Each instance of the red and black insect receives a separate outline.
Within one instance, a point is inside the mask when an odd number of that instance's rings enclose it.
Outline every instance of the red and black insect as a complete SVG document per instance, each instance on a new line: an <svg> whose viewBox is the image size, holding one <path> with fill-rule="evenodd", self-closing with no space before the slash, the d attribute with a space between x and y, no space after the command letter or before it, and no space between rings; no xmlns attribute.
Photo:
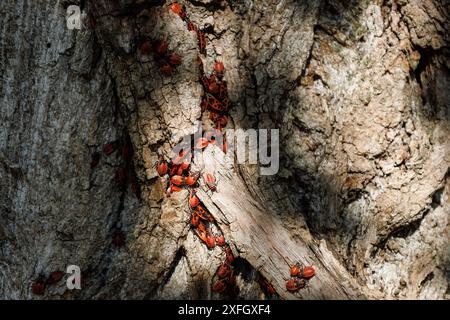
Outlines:
<svg viewBox="0 0 450 320"><path fill-rule="evenodd" d="M204 137L200 137L195 143L194 149L200 150L203 149L207 147L209 143L208 139Z"/></svg>
<svg viewBox="0 0 450 320"><path fill-rule="evenodd" d="M51 273L50 274L46 280L46 284L51 285L58 283L64 276L65 274L63 271L59 270L55 271L54 271Z"/></svg>
<svg viewBox="0 0 450 320"><path fill-rule="evenodd" d="M292 277L295 277L301 275L302 271L302 267L298 264L291 266L290 269L290 273Z"/></svg>
<svg viewBox="0 0 450 320"><path fill-rule="evenodd" d="M221 101L216 98L211 94L205 92L204 99L206 99L206 103L207 109L210 109L221 112L223 111L227 111L227 105L224 105Z"/></svg>
<svg viewBox="0 0 450 320"><path fill-rule="evenodd" d="M217 190L217 185L215 176L211 173L205 173L204 176L204 180L207 185L208 186L210 190L215 191Z"/></svg>
<svg viewBox="0 0 450 320"><path fill-rule="evenodd" d="M225 237L222 235L218 235L220 236L216 236L215 238L217 245L222 247L225 246L226 242Z"/></svg>
<svg viewBox="0 0 450 320"><path fill-rule="evenodd" d="M119 140L115 140L115 141L110 142L104 145L103 148L103 153L108 156L112 154L114 152L119 148L120 144Z"/></svg>
<svg viewBox="0 0 450 320"><path fill-rule="evenodd" d="M207 246L209 249L213 249L215 246L215 239L213 235L212 235L208 230L206 234L206 238L205 242Z"/></svg>
<svg viewBox="0 0 450 320"><path fill-rule="evenodd" d="M188 20L187 19L187 15L185 6L183 6L176 2L173 2L170 6L171 10L176 14L184 21Z"/></svg>
<svg viewBox="0 0 450 320"><path fill-rule="evenodd" d="M31 291L36 295L42 295L45 293L46 283L46 282L43 276L41 275L32 283L31 287Z"/></svg>
<svg viewBox="0 0 450 320"><path fill-rule="evenodd" d="M160 67L160 69L159 69L161 73L162 74L166 76L170 76L172 73L174 69L173 68L170 64L166 63L163 63Z"/></svg>
<svg viewBox="0 0 450 320"><path fill-rule="evenodd" d="M229 263L225 262L218 267L216 273L219 278L226 278L230 275L231 271L231 266Z"/></svg>
<svg viewBox="0 0 450 320"><path fill-rule="evenodd" d="M303 268L302 277L306 279L309 279L315 276L315 270L312 266L308 266Z"/></svg>
<svg viewBox="0 0 450 320"><path fill-rule="evenodd" d="M167 52L169 44L167 41L163 40L158 40L154 42L154 50L155 54L161 57L165 57L164 56Z"/></svg>
<svg viewBox="0 0 450 320"><path fill-rule="evenodd" d="M205 221L214 222L215 220L213 216L200 204L196 207L195 206L194 211L201 220Z"/></svg>
<svg viewBox="0 0 450 320"><path fill-rule="evenodd" d="M180 65L182 61L182 57L179 54L175 53L170 53L167 58L168 61L170 65L175 66L176 66Z"/></svg>
<svg viewBox="0 0 450 320"><path fill-rule="evenodd" d="M170 197L170 195L174 192L178 192L184 190L180 187L172 184L170 184L166 192L166 195Z"/></svg>
<svg viewBox="0 0 450 320"><path fill-rule="evenodd" d="M191 215L191 223L193 227L197 228L200 224L200 219L197 213L195 212L194 211Z"/></svg>
<svg viewBox="0 0 450 320"><path fill-rule="evenodd" d="M188 31L192 31L197 32L197 28L194 23L189 20L187 22L187 27Z"/></svg>
<svg viewBox="0 0 450 320"><path fill-rule="evenodd" d="M153 47L150 41L148 40L144 40L139 46L139 50L141 54L146 55L150 54L153 50Z"/></svg>
<svg viewBox="0 0 450 320"><path fill-rule="evenodd" d="M179 152L177 156L173 158L172 163L175 165L180 166L186 161L190 163L192 156L190 148L184 147Z"/></svg>
<svg viewBox="0 0 450 320"><path fill-rule="evenodd" d="M216 78L214 75L210 77L209 82L207 89L208 92L213 95L217 95L219 93L219 89L220 89L218 84L217 83Z"/></svg>
<svg viewBox="0 0 450 320"><path fill-rule="evenodd" d="M228 98L228 91L227 82L225 81L220 81L219 86L218 96L217 96L219 100L229 99Z"/></svg>
<svg viewBox="0 0 450 320"><path fill-rule="evenodd" d="M201 30L197 30L197 38L199 49L200 54L205 55L206 55L206 40L205 33L202 31Z"/></svg>
<svg viewBox="0 0 450 320"><path fill-rule="evenodd" d="M315 274L315 270L314 267L310 266L303 267L301 264L297 263L297 264L290 267L290 273L292 277L297 277L307 279L313 278Z"/></svg>
<svg viewBox="0 0 450 320"><path fill-rule="evenodd" d="M166 175L168 173L169 167L167 161L163 159L165 158L163 156L159 156L159 160L155 163L156 169L159 175L162 176Z"/></svg>
<svg viewBox="0 0 450 320"><path fill-rule="evenodd" d="M225 250L226 256L226 261L231 264L234 262L234 256L230 247L228 245Z"/></svg>
<svg viewBox="0 0 450 320"><path fill-rule="evenodd" d="M185 177L184 177L180 175L175 175L171 177L170 182L176 186L192 186L196 183L198 179L200 174L199 173L195 173Z"/></svg>
<svg viewBox="0 0 450 320"><path fill-rule="evenodd" d="M307 283L306 284L306 280L299 278L290 278L286 283L286 289L290 292L296 292L305 287Z"/></svg>
<svg viewBox="0 0 450 320"><path fill-rule="evenodd" d="M216 75L219 79L222 79L224 75L224 71L225 69L223 63L220 61L218 61L216 60L214 68L214 71Z"/></svg>
<svg viewBox="0 0 450 320"><path fill-rule="evenodd" d="M226 279L218 279L213 285L212 290L215 292L220 293L224 292L227 288L227 283Z"/></svg>

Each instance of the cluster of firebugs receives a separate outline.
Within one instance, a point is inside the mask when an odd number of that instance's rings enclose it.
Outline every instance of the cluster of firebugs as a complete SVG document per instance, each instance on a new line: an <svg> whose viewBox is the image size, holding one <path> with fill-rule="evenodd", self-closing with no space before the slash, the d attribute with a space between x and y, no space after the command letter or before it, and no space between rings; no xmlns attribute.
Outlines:
<svg viewBox="0 0 450 320"><path fill-rule="evenodd" d="M200 70L200 80L204 92L201 103L201 112L209 111L210 119L214 122L215 130L207 131L205 136L194 141L194 149L201 150L207 147L210 143L215 145L215 137L221 136L220 130L227 125L230 102L228 95L227 83L224 79L225 68L222 62L216 60L212 74L209 76L205 74L202 61L199 56L198 63ZM233 267L234 258L230 248L222 234L214 235L208 227L208 223L215 223L215 219L201 203L196 194L195 188L190 188L189 203L192 210L191 223L198 237L211 249L217 245L225 248L226 259L218 268L216 274L219 279L213 284L213 290L217 292L223 292L231 285L235 285L235 277ZM173 160L167 163L162 156L156 165L159 176L169 174L170 178L168 193L179 191L184 187L195 187L201 173L189 173L189 169L192 153L183 151ZM291 277L286 283L286 289L291 292L295 292L307 286L307 281L315 275L313 266L303 267L298 264L291 267ZM185 7L174 1L170 6L172 11L186 23L188 31L196 31L200 54L206 54L206 42L204 33L197 28L189 18ZM202 178L210 190L216 191L216 179L212 173L205 173ZM272 284L262 277L259 277L260 283L269 294L277 294ZM226 153L227 149L226 140L220 139L223 141L222 150Z"/></svg>
<svg viewBox="0 0 450 320"><path fill-rule="evenodd" d="M191 172L190 168L193 157L192 150L183 149L176 157L168 161L161 155L155 166L159 176L169 175L167 195L180 191L185 188L189 188L189 205L191 209L190 223L198 237L210 250L217 246L223 248L226 258L216 271L217 280L213 284L212 290L219 293L235 290L236 282L236 275L234 267L235 258L229 244L222 233L215 234L211 228L213 224L217 226L215 218L208 211L195 193L201 178L211 191L217 191L217 184L215 176L211 173L205 173L201 176L201 172ZM225 69L221 61L216 60L212 74L208 76L204 71L202 60L198 56L198 63L200 71L200 80L204 92L201 103L201 112L209 111L209 118L214 124L214 129L207 131L204 136L194 141L194 151L201 151L211 144L217 145L216 141L221 141L220 147L226 154L228 145L221 130L228 124L228 113L230 102L228 95L227 83L224 79ZM160 73L168 77L182 61L182 57L169 49L169 43L164 40L152 40L146 37L138 37L137 40L141 54L146 55L152 53L159 66ZM125 165L120 167L116 173L116 181L122 188L129 179L133 192L139 194L139 187L131 164L132 149L130 139L126 137L124 142L120 141L110 142L103 147L103 153L108 156L121 147ZM291 266L290 273L291 277L286 283L286 289L290 292L296 292L307 285L307 281L316 275L313 266L304 267L299 264ZM185 22L188 30L196 33L200 54L206 55L206 40L204 32L198 29L189 18L185 7L174 1L170 6L171 10ZM55 270L46 280L41 276L32 285L32 292L39 295L44 293L45 286L58 282L62 277L64 273ZM275 296L276 291L272 284L266 279L260 275L257 280L265 292ZM113 237L113 243L117 248L125 244L124 237L122 230L115 230ZM91 169L98 165L101 153L94 153L92 156Z"/></svg>

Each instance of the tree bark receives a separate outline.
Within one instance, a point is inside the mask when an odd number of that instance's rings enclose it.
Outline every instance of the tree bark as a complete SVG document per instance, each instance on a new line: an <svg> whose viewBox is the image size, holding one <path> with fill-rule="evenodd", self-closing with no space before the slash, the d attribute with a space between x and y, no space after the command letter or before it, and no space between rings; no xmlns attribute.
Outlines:
<svg viewBox="0 0 450 320"><path fill-rule="evenodd" d="M271 299L257 283L259 273L272 284L282 299L448 299L450 257L449 244L450 178L449 4L445 0L375 1L319 0L315 1L273 0L234 1L200 0L183 2L192 21L205 31L207 40L205 70L212 70L216 56L224 62L232 106L228 129L280 129L280 170L275 176L260 176L258 165L226 163L213 168L218 180L217 193L201 188L199 196L230 243L237 260L238 299ZM153 0L49 1L6 0L0 3L1 108L0 121L0 297L7 299L212 299L224 298L211 290L217 268L226 256L220 248L208 250L189 225L190 211L185 190L166 197L167 180L159 177L154 167L159 153L168 154L184 136L194 133L194 125L202 116L200 105L202 93L197 66L197 38L169 8L170 2ZM182 63L170 77L161 75L157 61L133 48L133 38L144 35L154 39L167 39L170 49L182 55ZM64 282L47 287L43 296L34 295L30 287L36 279L73 264L82 267L82 290L68 290ZM285 287L290 265L299 262L316 267L316 274L307 287L292 295ZM105 143L131 138L134 154L131 166L116 152L110 156L100 155ZM72 31L66 28L66 8L72 4L80 6L91 26ZM117 170L127 165L129 183L135 174L141 190L136 196L130 183L124 188L116 183ZM218 158L218 148L209 146L205 157ZM125 236L125 246L118 246L114 240L119 231Z"/></svg>

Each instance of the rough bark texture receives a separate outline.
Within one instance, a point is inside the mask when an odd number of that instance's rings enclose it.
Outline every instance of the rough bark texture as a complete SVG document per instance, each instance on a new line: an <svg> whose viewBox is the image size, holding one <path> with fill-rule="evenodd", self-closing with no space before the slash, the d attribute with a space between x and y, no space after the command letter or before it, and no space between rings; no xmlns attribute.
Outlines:
<svg viewBox="0 0 450 320"><path fill-rule="evenodd" d="M211 70L215 53L224 61L232 105L230 128L280 128L282 142L280 172L274 176L260 176L258 166L246 165L218 167L218 193L200 192L200 196L219 223L239 258L239 298L266 298L255 280L258 271L274 284L281 298L330 298L447 299L450 275L449 226L450 200L450 125L449 2L445 0L338 1L250 0L227 1L201 0L184 2L193 21L206 30L208 42L205 69ZM169 2L121 0L79 1L78 5L97 20L95 29L67 30L65 18L66 8L77 1L7 0L0 1L0 85L0 298L35 298L29 287L37 277L76 263L83 270L83 290L69 291L63 282L46 290L43 299L132 298L142 299L199 298L222 298L211 290L214 274L224 257L221 249L207 250L190 229L186 190L166 198L164 181L158 177L153 167L158 151L168 153L183 136L193 133L193 125L200 117L201 86L198 81L196 38L168 8ZM122 164L119 156L103 157L93 170L90 157L106 143L130 134L134 149L134 169L141 187L141 199L115 185L115 170ZM137 34L167 39L174 50L183 55L183 63L171 77L161 77L154 59L132 51L131 41ZM288 294L283 285L289 274L289 264L298 261L316 266L318 275L297 295ZM126 245L118 249L112 245L112 234L120 228L125 233Z"/></svg>

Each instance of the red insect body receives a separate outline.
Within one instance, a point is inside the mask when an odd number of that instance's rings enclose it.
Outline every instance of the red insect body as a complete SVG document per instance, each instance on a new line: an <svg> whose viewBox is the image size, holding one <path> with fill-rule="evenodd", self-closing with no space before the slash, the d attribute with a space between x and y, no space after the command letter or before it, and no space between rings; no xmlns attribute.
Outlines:
<svg viewBox="0 0 450 320"><path fill-rule="evenodd" d="M219 113L214 111L215 110L211 110L210 113L209 117L211 121L212 120L214 122L215 122L219 119L220 115Z"/></svg>
<svg viewBox="0 0 450 320"><path fill-rule="evenodd" d="M199 138L196 143L194 148L197 149L203 149L207 147L209 143L208 139L207 139L203 137L201 138Z"/></svg>
<svg viewBox="0 0 450 320"><path fill-rule="evenodd" d="M202 85L205 90L209 90L208 89L210 85L210 81L207 76L203 75L200 77L200 81Z"/></svg>
<svg viewBox="0 0 450 320"><path fill-rule="evenodd" d="M230 265L226 262L225 262L221 264L216 272L216 273L219 278L225 278L229 276L231 271Z"/></svg>
<svg viewBox="0 0 450 320"><path fill-rule="evenodd" d="M157 171L160 176L164 176L168 171L168 165L166 161L161 157L160 156L160 160L157 163L156 167Z"/></svg>
<svg viewBox="0 0 450 320"><path fill-rule="evenodd" d="M221 235L215 238L217 245L222 247L222 245L223 247L226 243L225 239L223 235Z"/></svg>
<svg viewBox="0 0 450 320"><path fill-rule="evenodd" d="M222 105L224 104L212 95L208 93L205 93L205 97L207 105L207 109L211 109L217 111L226 111L226 106Z"/></svg>
<svg viewBox="0 0 450 320"><path fill-rule="evenodd" d="M199 198L195 195L195 191L193 190L191 190L189 198L189 203L192 209L193 208L194 208L198 206L200 202Z"/></svg>
<svg viewBox="0 0 450 320"><path fill-rule="evenodd" d="M223 116L219 116L217 120L215 121L216 125L216 128L219 130L221 130L221 128L226 127L226 126L228 122L228 118L226 116L222 115Z"/></svg>
<svg viewBox="0 0 450 320"><path fill-rule="evenodd" d="M142 42L139 48L140 52L144 55L148 55L151 51L152 50L152 46L150 42L149 41L145 41L143 42Z"/></svg>
<svg viewBox="0 0 450 320"><path fill-rule="evenodd" d="M180 169L181 167L182 171L186 171L184 170L188 169L189 165L190 165L190 161L184 160L183 160L180 166Z"/></svg>
<svg viewBox="0 0 450 320"><path fill-rule="evenodd" d="M190 163L190 155L189 157L190 150L188 149L184 149L179 152L178 156L173 159L173 163L176 165L180 165L185 161L189 161Z"/></svg>
<svg viewBox="0 0 450 320"><path fill-rule="evenodd" d="M224 142L222 148L223 152L226 154L228 150L228 146L227 142Z"/></svg>
<svg viewBox="0 0 450 320"><path fill-rule="evenodd" d="M276 294L277 293L275 289L271 283L267 283L266 288L267 292L272 295Z"/></svg>
<svg viewBox="0 0 450 320"><path fill-rule="evenodd" d="M207 239L207 234L206 229L202 223L200 221L198 225L198 226L195 230L196 233L201 240L206 243Z"/></svg>
<svg viewBox="0 0 450 320"><path fill-rule="evenodd" d="M175 157L172 161L173 164L177 166L177 171L178 169L178 167L182 164L183 160L183 157L179 156Z"/></svg>
<svg viewBox="0 0 450 320"><path fill-rule="evenodd" d="M215 246L215 239L208 231L207 233L206 240L205 242L207 246L209 249L213 249Z"/></svg>
<svg viewBox="0 0 450 320"><path fill-rule="evenodd" d="M187 16L187 14L183 7L182 7L179 3L175 2L171 4L171 10L176 14L183 20L186 20Z"/></svg>
<svg viewBox="0 0 450 320"><path fill-rule="evenodd" d="M219 87L216 82L213 82L209 84L208 88L208 92L214 95L218 93L219 89Z"/></svg>
<svg viewBox="0 0 450 320"><path fill-rule="evenodd" d="M168 196L170 196L170 194L174 192L178 192L182 190L183 189L179 187L172 184L168 187L166 194L167 193Z"/></svg>
<svg viewBox="0 0 450 320"><path fill-rule="evenodd" d="M199 173L195 173L197 174L189 175L189 176L185 178L185 184L189 186L190 186L194 185L197 181L199 177Z"/></svg>
<svg viewBox="0 0 450 320"><path fill-rule="evenodd" d="M43 279L38 279L32 284L31 289L34 294L39 295L43 295L45 290L45 283Z"/></svg>
<svg viewBox="0 0 450 320"><path fill-rule="evenodd" d="M204 208L203 206L199 204L199 205L196 206L195 211L199 218L205 221L209 221L211 220L211 216L209 214Z"/></svg>
<svg viewBox="0 0 450 320"><path fill-rule="evenodd" d="M205 134L205 138L211 143L215 143L216 139L222 139L223 137L223 133L219 130L215 129L213 130L207 131ZM212 113L214 112L209 112Z"/></svg>
<svg viewBox="0 0 450 320"><path fill-rule="evenodd" d="M306 286L306 282L304 279L296 278L290 278L286 283L286 289L290 292L296 292Z"/></svg>
<svg viewBox="0 0 450 320"><path fill-rule="evenodd" d="M179 54L175 53L170 53L168 57L168 62L172 65L180 65L182 61L181 56Z"/></svg>
<svg viewBox="0 0 450 320"><path fill-rule="evenodd" d="M171 180L171 183L177 186L182 186L184 184L184 180L182 176L178 175L174 175L176 176L171 177L170 182Z"/></svg>
<svg viewBox="0 0 450 320"><path fill-rule="evenodd" d="M191 21L187 21L187 27L188 31L193 31L197 32L197 28Z"/></svg>
<svg viewBox="0 0 450 320"><path fill-rule="evenodd" d="M46 283L50 285L55 284L61 280L64 276L66 274L62 271L58 270L57 271L53 271L49 276L46 281Z"/></svg>
<svg viewBox="0 0 450 320"><path fill-rule="evenodd" d="M230 264L234 262L234 257L232 251L230 247L228 247L225 249L226 255L226 261Z"/></svg>
<svg viewBox="0 0 450 320"><path fill-rule="evenodd" d="M306 279L310 279L310 278L314 277L315 273L315 269L311 266L306 266L308 267L304 267L302 273L302 277Z"/></svg>
<svg viewBox="0 0 450 320"><path fill-rule="evenodd" d="M173 71L173 67L169 64L168 63L164 63L160 68L160 72L164 75L167 76L171 75Z"/></svg>
<svg viewBox="0 0 450 320"><path fill-rule="evenodd" d="M226 98L228 98L228 94L227 83L226 81L221 81L219 84L219 90L218 99L222 100Z"/></svg>
<svg viewBox="0 0 450 320"><path fill-rule="evenodd" d="M215 191L217 190L217 187L216 180L213 174L209 173L206 173L204 176L205 183L206 183L210 190Z"/></svg>
<svg viewBox="0 0 450 320"><path fill-rule="evenodd" d="M117 141L112 141L114 142L107 143L103 148L103 153L108 156L110 155L118 148L119 144Z"/></svg>
<svg viewBox="0 0 450 320"><path fill-rule="evenodd" d="M154 49L157 55L158 54L160 56L164 56L167 51L168 47L168 42L163 40L162 40L155 42L155 46Z"/></svg>
<svg viewBox="0 0 450 320"><path fill-rule="evenodd" d="M258 281L258 282L263 289L269 294L272 295L276 294L276 291L272 284L266 279L260 275L259 274Z"/></svg>
<svg viewBox="0 0 450 320"><path fill-rule="evenodd" d="M228 280L228 285L231 286L236 286L236 276L234 270L232 270L230 275L227 280Z"/></svg>
<svg viewBox="0 0 450 320"><path fill-rule="evenodd" d="M198 227L200 223L200 220L198 215L194 212L193 214L192 212L191 219L191 223L194 227Z"/></svg>
<svg viewBox="0 0 450 320"><path fill-rule="evenodd" d="M204 55L206 54L206 41L204 32L200 31L197 31L197 36L199 48L200 53Z"/></svg>
<svg viewBox="0 0 450 320"><path fill-rule="evenodd" d="M221 61L217 61L215 62L214 71L218 78L222 78L224 73L224 66L222 62Z"/></svg>
<svg viewBox="0 0 450 320"><path fill-rule="evenodd" d="M301 275L302 271L301 267L298 265L293 265L292 267L291 265L290 272L291 276L294 277Z"/></svg>
<svg viewBox="0 0 450 320"><path fill-rule="evenodd" d="M212 288L213 291L219 293L221 293L225 291L227 287L227 283L226 283L225 279L220 279L215 282Z"/></svg>
<svg viewBox="0 0 450 320"><path fill-rule="evenodd" d="M170 176L174 176L177 172L179 168L179 166L177 165L173 165L170 171L170 175L169 173Z"/></svg>

